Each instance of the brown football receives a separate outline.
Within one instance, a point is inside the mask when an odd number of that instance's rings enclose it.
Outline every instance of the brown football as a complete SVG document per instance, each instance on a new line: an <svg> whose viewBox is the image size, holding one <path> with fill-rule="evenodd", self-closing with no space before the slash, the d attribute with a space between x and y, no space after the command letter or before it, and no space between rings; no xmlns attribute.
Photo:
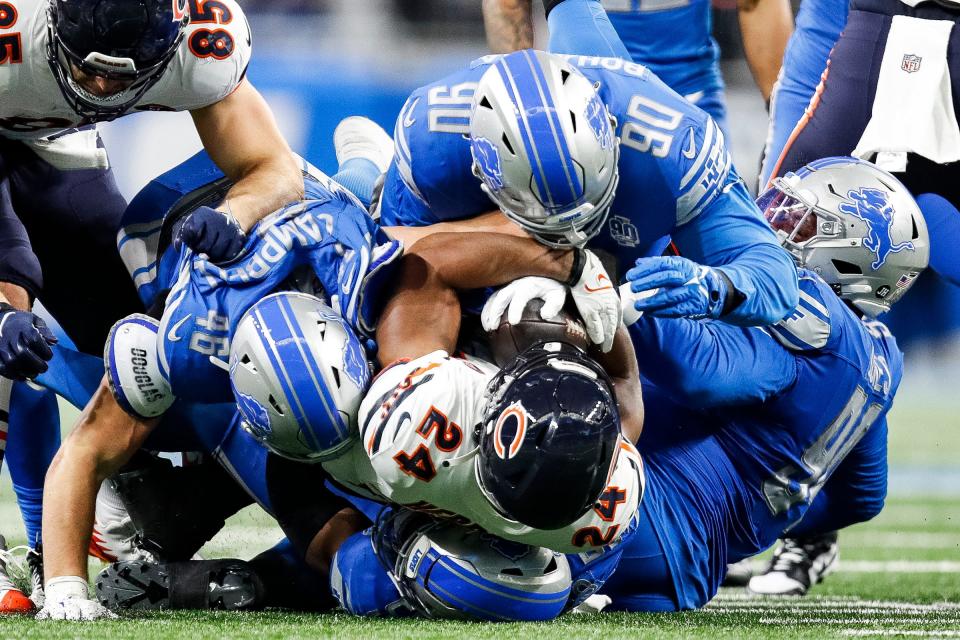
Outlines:
<svg viewBox="0 0 960 640"><path fill-rule="evenodd" d="M539 314L543 301L535 298L529 302L525 308L519 323L511 326L507 321L507 313L505 312L497 329L489 333L490 344L496 364L501 367L511 362L517 354L532 345L541 342L562 341L586 350L590 343L583 322L573 313L565 308L554 318L547 320L542 319Z"/></svg>

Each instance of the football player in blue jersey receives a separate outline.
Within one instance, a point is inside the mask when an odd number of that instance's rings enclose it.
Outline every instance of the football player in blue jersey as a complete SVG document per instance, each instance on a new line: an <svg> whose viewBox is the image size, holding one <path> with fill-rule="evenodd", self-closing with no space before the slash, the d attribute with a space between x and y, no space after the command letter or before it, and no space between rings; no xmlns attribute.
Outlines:
<svg viewBox="0 0 960 640"><path fill-rule="evenodd" d="M668 86L710 114L726 134L726 109L719 63L719 49L711 34L712 4L705 0L687 0L666 3L649 0L544 0L550 35L547 50L555 53L622 57L647 66ZM792 14L789 2L778 0L754 0L738 3L740 26L746 57L764 100L769 99L792 27ZM533 47L531 11L532 0L485 0L483 6L488 41L494 53L505 53Z"/></svg>
<svg viewBox="0 0 960 640"><path fill-rule="evenodd" d="M150 184L128 208L128 225L119 239L120 249L146 304L164 303L162 324L147 316L133 316L112 331L108 359L108 384L101 385L49 471L45 534L49 577L65 577L78 584L83 579L85 538L95 488L136 450L157 424L156 418L171 407L171 392L206 402L233 399L224 361L233 327L250 305L275 289L298 289L326 296L355 333L369 333L377 299L377 287L400 252L399 242L389 239L352 196L328 178L304 167L308 200L281 210L255 228L242 255L227 267L219 267L187 249L170 245L177 227L196 204L217 199L231 184L202 154ZM83 593L48 600L47 616L93 618L104 614ZM584 294L583 306L602 314L619 313L619 302L609 286ZM582 250L572 265L585 283L609 280L598 261ZM410 244L431 230L413 228L390 231ZM544 255L541 245L529 240L523 244L536 256Z"/></svg>
<svg viewBox="0 0 960 640"><path fill-rule="evenodd" d="M721 131L711 118L675 93L644 67L618 58L562 57L532 50L477 60L469 68L414 91L403 108L395 128L396 155L385 177L378 206L386 225L421 225L478 215L496 206L525 231L548 246L585 245L613 256L617 281L625 277L636 291L659 289L658 294L637 302L637 310L665 317L719 318L736 325L760 325L778 321L797 303L795 266L779 246L732 165ZM616 325L605 325L601 334L591 331L592 340L608 347ZM667 240L671 240L682 257L660 257Z"/></svg>
<svg viewBox="0 0 960 640"><path fill-rule="evenodd" d="M799 306L783 320L764 329L740 328L721 322L658 318L648 314L628 316L644 381L645 425L639 446L648 476L638 525L613 554L623 554L616 571L603 589L615 609L654 611L700 608L715 594L729 562L756 555L785 534L811 537L875 517L882 507L886 489L886 417L902 374L902 355L884 324L871 320L900 298L927 264L930 246L922 213L904 186L871 164L851 158L831 158L816 162L777 183L757 201L801 269ZM803 593L821 573L809 564L782 577L794 593ZM779 561L796 550L780 547Z"/></svg>

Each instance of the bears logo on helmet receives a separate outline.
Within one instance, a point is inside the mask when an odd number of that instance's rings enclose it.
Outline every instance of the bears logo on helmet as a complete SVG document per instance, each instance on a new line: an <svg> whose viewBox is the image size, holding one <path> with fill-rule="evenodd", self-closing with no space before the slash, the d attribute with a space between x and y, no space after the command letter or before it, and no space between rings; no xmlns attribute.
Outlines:
<svg viewBox="0 0 960 640"><path fill-rule="evenodd" d="M523 443L528 419L528 415L520 402L515 402L507 407L500 415L494 426L493 441L494 449L498 457L506 460L515 456Z"/></svg>

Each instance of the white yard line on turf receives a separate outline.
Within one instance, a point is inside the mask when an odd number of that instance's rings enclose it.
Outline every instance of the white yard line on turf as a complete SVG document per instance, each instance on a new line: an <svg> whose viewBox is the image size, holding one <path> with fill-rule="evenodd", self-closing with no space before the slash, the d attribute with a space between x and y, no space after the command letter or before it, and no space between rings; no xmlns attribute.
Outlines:
<svg viewBox="0 0 960 640"><path fill-rule="evenodd" d="M960 562L954 561L909 561L905 560L883 561L841 561L837 566L837 572L854 573L960 573Z"/></svg>
<svg viewBox="0 0 960 640"><path fill-rule="evenodd" d="M865 531L849 535L849 540L855 548L873 547L885 549L951 549L960 550L960 537L955 533L894 532L876 531Z"/></svg>
<svg viewBox="0 0 960 640"><path fill-rule="evenodd" d="M889 636L908 636L938 638L951 638L960 637L960 630L917 630L895 629L845 629L840 632L845 636L858 637Z"/></svg>

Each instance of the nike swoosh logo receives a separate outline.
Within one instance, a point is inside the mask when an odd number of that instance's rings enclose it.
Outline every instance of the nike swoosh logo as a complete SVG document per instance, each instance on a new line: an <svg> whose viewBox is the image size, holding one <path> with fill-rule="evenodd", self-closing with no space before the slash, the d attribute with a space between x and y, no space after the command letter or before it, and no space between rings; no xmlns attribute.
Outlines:
<svg viewBox="0 0 960 640"><path fill-rule="evenodd" d="M412 113L416 107L420 99L418 96L411 104L404 115L403 126L408 128L415 124L416 119L410 117Z"/></svg>
<svg viewBox="0 0 960 640"><path fill-rule="evenodd" d="M689 132L688 139L688 144L686 148L682 152L683 156L689 159L693 159L696 155L696 145L695 136L693 128L691 128L687 131Z"/></svg>
<svg viewBox="0 0 960 640"><path fill-rule="evenodd" d="M183 318L170 327L167 333L167 339L172 342L181 341L182 337L175 334L179 329L185 322L189 320L192 315L193 314L189 314Z"/></svg>
<svg viewBox="0 0 960 640"><path fill-rule="evenodd" d="M607 276L603 274L598 276L597 281L598 286L595 288L593 288L588 285L584 285L584 289L589 293L592 293L611 289L613 288ZM604 280L608 283L605 285L601 284Z"/></svg>

